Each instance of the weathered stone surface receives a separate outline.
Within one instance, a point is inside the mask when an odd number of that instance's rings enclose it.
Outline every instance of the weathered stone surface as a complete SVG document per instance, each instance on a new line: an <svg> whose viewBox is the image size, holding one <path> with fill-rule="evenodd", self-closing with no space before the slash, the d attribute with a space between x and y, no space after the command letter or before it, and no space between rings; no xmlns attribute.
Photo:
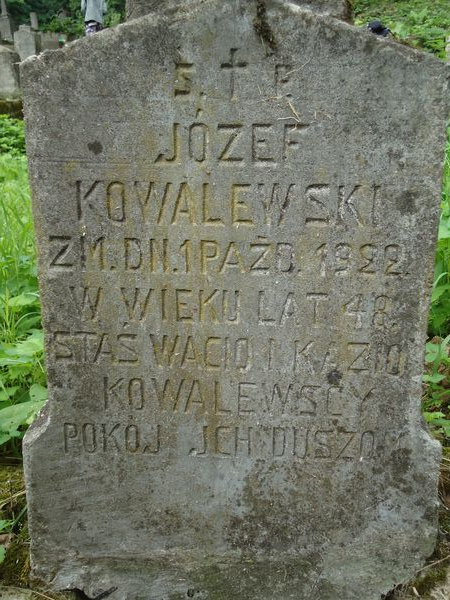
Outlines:
<svg viewBox="0 0 450 600"><path fill-rule="evenodd" d="M0 40L7 42L13 42L12 27L11 22L9 16L5 15L6 16L0 15Z"/></svg>
<svg viewBox="0 0 450 600"><path fill-rule="evenodd" d="M430 439L420 416L421 374L440 194L441 166L448 112L448 67L433 58L284 2L267 2L267 13L257 15L255 2L200 0L176 11L164 3L159 12L23 63L29 159L38 246L50 396L46 410L27 435L24 448L34 572L57 588L82 588L88 596L111 599L376 600L394 584L410 576L433 549L436 533L438 444Z"/></svg>
<svg viewBox="0 0 450 600"><path fill-rule="evenodd" d="M292 3L304 8L345 20L350 21L352 17L352 9L350 0L293 0ZM161 0L126 0L126 14L128 20L144 16L158 9L161 4ZM189 4L192 0L165 0L167 4L178 4L184 7ZM258 2L262 6L266 3Z"/></svg>
<svg viewBox="0 0 450 600"><path fill-rule="evenodd" d="M39 29L39 24L37 14L36 12L30 12L30 23L31 27L34 31L38 31Z"/></svg>
<svg viewBox="0 0 450 600"><path fill-rule="evenodd" d="M24 60L29 57L37 54L36 37L35 33L30 26L24 25L20 25L18 30L14 34L14 42L15 48L18 53L20 57L20 60Z"/></svg>
<svg viewBox="0 0 450 600"><path fill-rule="evenodd" d="M20 94L18 64L20 60L18 54L8 47L0 45L0 98L11 98L16 97Z"/></svg>
<svg viewBox="0 0 450 600"><path fill-rule="evenodd" d="M59 42L60 35L56 33L50 32L39 32L38 44L41 50L42 51L60 49Z"/></svg>
<svg viewBox="0 0 450 600"><path fill-rule="evenodd" d="M309 9L320 13L349 21L352 19L353 12L350 0L294 0L294 3L301 7Z"/></svg>
<svg viewBox="0 0 450 600"><path fill-rule="evenodd" d="M10 17L8 14L7 8L5 0L1 0L0 5L1 9L0 16L0 40L8 42L13 42L13 37L12 32L13 28Z"/></svg>

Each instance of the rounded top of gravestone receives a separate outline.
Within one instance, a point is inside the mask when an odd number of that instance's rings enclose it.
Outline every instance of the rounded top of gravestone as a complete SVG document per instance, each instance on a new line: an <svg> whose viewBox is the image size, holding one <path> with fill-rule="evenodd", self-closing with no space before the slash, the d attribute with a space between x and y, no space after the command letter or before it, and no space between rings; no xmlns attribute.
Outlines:
<svg viewBox="0 0 450 600"><path fill-rule="evenodd" d="M447 65L433 55L386 38L381 35L367 36L367 30L357 27L342 20L333 18L328 14L313 12L295 0L266 0L262 2L248 3L248 10L256 15L253 29L262 41L263 47L267 45L264 35L264 27L260 27L257 14L260 6L264 6L265 19L270 18L271 11L276 19L268 24L274 30L281 27L282 21L286 19L289 25L290 35L295 36L300 26L313 29L317 32L317 43L319 48L333 39L340 54L350 51L366 55L388 53L390 62L397 61L409 63L413 62L432 65L440 70ZM163 26L172 29L179 29L181 36L185 27L210 12L218 13L223 19L232 9L233 3L225 3L221 0L167 0L163 3L147 0L146 6L151 6L152 12L144 15L113 28L106 29L99 35L81 38L65 46L64 51L75 56L79 53L85 54L87 45L91 48L90 53L101 52L110 55L112 46L129 46L128 38L145 40L147 30ZM53 59L51 54L40 54L38 61L28 61L24 69L48 68L52 63L60 65L61 57ZM281 47L272 53L284 55ZM241 6L242 1L235 4Z"/></svg>
<svg viewBox="0 0 450 600"><path fill-rule="evenodd" d="M342 21L307 10L291 1L281 0L266 0L262 14L258 4L238 0L224 3L220 0L186 0L185 4L177 0L168 0L151 14L68 44L57 51L49 51L22 61L21 71L29 109L43 96L48 97L51 83L51 101L67 106L66 89L72 89L74 102L84 95L84 87L110 89L114 97L129 88L129 71L138 68L142 61L154 60L162 64L168 61L181 61L179 47L192 36L197 23L207 23L212 31L218 31L213 42L204 36L191 44L191 58L181 60L190 63L194 56L203 51L195 45L209 45L210 51L222 55L224 45L229 43L219 34L222 26L234 19L234 14L240 14L237 24L233 25L237 38L233 47L240 48L257 46L252 50L266 61L291 62L291 56L303 56L308 68L330 71L338 90L344 81L347 88L353 90L353 102L358 103L363 83L384 90L385 97L395 97L395 103L404 104L407 95L420 96L422 102L431 89L441 98L443 86L448 85L448 66L432 55L375 35L368 35L367 29L355 27ZM309 93L324 97L323 111L329 115L325 98L334 96L332 87L326 92L319 92L320 84L317 77L311 75L308 84ZM135 95L140 98L149 94L146 81L137 81ZM394 85L400 73L403 81L402 86ZM90 100L85 99L85 111L90 113ZM152 90L152 95L164 93L165 88L160 86L159 91ZM386 130L386 135L392 136L392 130ZM98 69L99 60L103 68Z"/></svg>

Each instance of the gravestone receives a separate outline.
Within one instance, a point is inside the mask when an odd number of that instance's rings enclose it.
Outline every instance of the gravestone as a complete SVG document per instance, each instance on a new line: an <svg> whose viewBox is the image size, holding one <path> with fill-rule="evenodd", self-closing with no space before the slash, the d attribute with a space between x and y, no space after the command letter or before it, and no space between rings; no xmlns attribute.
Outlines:
<svg viewBox="0 0 450 600"><path fill-rule="evenodd" d="M20 60L18 54L8 47L0 45L0 98L17 98L20 94L18 64Z"/></svg>
<svg viewBox="0 0 450 600"><path fill-rule="evenodd" d="M30 12L29 17L30 15L30 23L31 27L34 31L38 31L39 30L39 26L38 17L36 12Z"/></svg>
<svg viewBox="0 0 450 600"><path fill-rule="evenodd" d="M6 4L6 0L0 0L0 11L1 9L0 18L0 40L8 42L13 42L12 26L9 14L8 13Z"/></svg>
<svg viewBox="0 0 450 600"><path fill-rule="evenodd" d="M29 25L20 25L18 30L14 34L14 44L15 48L19 55L21 61L29 57L37 54L36 35Z"/></svg>
<svg viewBox="0 0 450 600"><path fill-rule="evenodd" d="M163 3L155 13L22 63L30 178L33 196L47 357L49 403L25 436L24 447L33 573L56 588L82 589L88 597L115 600L239 599L360 600L373 600L413 574L433 550L437 529L439 445L430 438L420 414L421 379L438 215L448 101L448 66L434 58L283 1L199 0L177 8Z"/></svg>
<svg viewBox="0 0 450 600"><path fill-rule="evenodd" d="M351 22L353 10L350 0L293 0L293 4L296 4L304 8L346 20ZM126 14L128 20L143 16L155 10L159 9L161 2L160 0L126 0ZM166 0L166 4L179 4L185 6L192 0ZM260 2L260 6L264 6L264 2Z"/></svg>
<svg viewBox="0 0 450 600"><path fill-rule="evenodd" d="M41 51L50 50L55 50L60 48L59 41L60 37L64 37L62 35L57 33L51 32L39 32L39 43Z"/></svg>

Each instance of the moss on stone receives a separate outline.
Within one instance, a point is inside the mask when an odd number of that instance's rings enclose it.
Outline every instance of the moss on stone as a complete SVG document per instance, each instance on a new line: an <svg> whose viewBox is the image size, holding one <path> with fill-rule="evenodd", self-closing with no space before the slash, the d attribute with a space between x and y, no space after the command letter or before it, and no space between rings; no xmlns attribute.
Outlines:
<svg viewBox="0 0 450 600"><path fill-rule="evenodd" d="M445 582L447 575L447 567L440 565L435 566L428 569L418 578L413 582L413 586L422 597L427 598L426 593L427 594L431 591L438 585Z"/></svg>
<svg viewBox="0 0 450 600"><path fill-rule="evenodd" d="M0 114L6 114L12 117L17 118L23 118L22 105L22 101L20 98L16 98L10 99L0 98Z"/></svg>

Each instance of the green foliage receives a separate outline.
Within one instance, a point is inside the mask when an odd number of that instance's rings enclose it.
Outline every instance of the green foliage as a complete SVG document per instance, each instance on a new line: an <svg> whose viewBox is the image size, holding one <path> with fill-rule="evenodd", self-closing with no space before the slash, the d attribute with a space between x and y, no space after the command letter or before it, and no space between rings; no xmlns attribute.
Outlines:
<svg viewBox="0 0 450 600"><path fill-rule="evenodd" d="M10 532L13 524L13 520L0 520L0 535ZM0 545L0 564L4 561L6 553L6 548L4 545Z"/></svg>
<svg viewBox="0 0 450 600"><path fill-rule="evenodd" d="M423 378L426 392L423 401L423 407L424 415L432 430L442 441L445 445L450 446L450 361L449 357L450 337L450 129L449 127L444 168L443 188L437 250L436 252L434 282L429 319L429 332L433 339L426 345L426 360L427 372Z"/></svg>
<svg viewBox="0 0 450 600"><path fill-rule="evenodd" d="M8 115L0 114L0 155L5 154L20 155L25 153L25 142L23 121L9 117Z"/></svg>
<svg viewBox="0 0 450 600"><path fill-rule="evenodd" d="M66 4L68 4L68 0L7 0L8 11L16 25L17 26L21 24L29 24L29 12L36 12L40 23L44 25L50 21L53 17L57 15L60 10L64 9Z"/></svg>
<svg viewBox="0 0 450 600"><path fill-rule="evenodd" d="M43 363L43 335L40 325L41 319L35 260L33 230L27 174L26 158L1 155L0 160L0 272L0 445L7 444L3 451L16 454L20 451L18 442L24 430L44 404L46 396L46 378Z"/></svg>
<svg viewBox="0 0 450 600"><path fill-rule="evenodd" d="M450 335L444 339L438 338L434 338L426 344L426 354L425 359L427 368L427 372L423 377L426 392L422 406L424 416L434 433L444 441L450 442L450 383L449 379L450 371L450 364L449 349Z"/></svg>
<svg viewBox="0 0 450 600"><path fill-rule="evenodd" d="M65 16L56 16L49 22L43 26L43 30L55 33L59 33L67 35L69 39L75 39L83 36L84 32L84 24L81 15L77 17Z"/></svg>
<svg viewBox="0 0 450 600"><path fill-rule="evenodd" d="M40 26L44 31L48 31L65 34L72 38L83 36L84 30L84 26L80 8L81 0L8 0L8 9L16 24L29 23L29 13L33 11L37 13ZM116 25L123 21L125 16L125 0L107 0L108 11L105 17L104 27L111 27Z"/></svg>
<svg viewBox="0 0 450 600"><path fill-rule="evenodd" d="M17 27L19 24L28 23L29 19L29 12L33 11L33 9L30 9L30 4L25 0L7 0L7 5L8 11Z"/></svg>
<svg viewBox="0 0 450 600"><path fill-rule="evenodd" d="M364 25L371 20L378 19L390 28L395 37L409 44L433 53L441 58L445 58L445 41L450 32L450 14L448 0L404 0L354 0L355 21L357 25Z"/></svg>
<svg viewBox="0 0 450 600"><path fill-rule="evenodd" d="M0 534L8 534L12 533L22 520L26 512L27 508L25 505L15 519L4 519L0 520ZM6 554L6 548L4 544L0 544L0 564L4 561Z"/></svg>
<svg viewBox="0 0 450 600"><path fill-rule="evenodd" d="M429 327L431 335L439 335L443 336L450 333L450 128L449 128L446 154L444 168L443 193L442 200L435 268L434 284L432 298Z"/></svg>

